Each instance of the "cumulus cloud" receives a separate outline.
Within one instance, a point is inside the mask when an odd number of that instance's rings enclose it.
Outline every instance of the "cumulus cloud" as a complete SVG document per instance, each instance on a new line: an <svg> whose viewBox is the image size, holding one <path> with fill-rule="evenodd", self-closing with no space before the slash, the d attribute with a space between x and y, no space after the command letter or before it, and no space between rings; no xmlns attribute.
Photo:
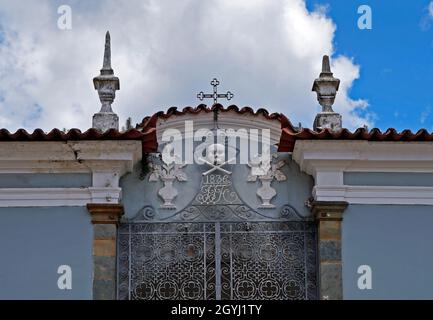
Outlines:
<svg viewBox="0 0 433 320"><path fill-rule="evenodd" d="M303 0L244 0L240 1L222 0L201 1L193 0L163 1L150 0L58 1L49 0L31 1L1 0L0 11L0 126L13 130L22 127L29 129L40 127L46 131L54 127L87 129L91 124L91 116L99 110L100 104L91 80L101 69L105 30L110 30L112 43L112 63L115 73L120 79L120 88L112 108L119 114L122 122L130 115L135 123L156 111L173 106L197 105L196 92L210 90L209 81L214 77L220 78L222 91L230 90L236 94L232 102L239 106L264 107L273 112L283 112L295 123L302 122L303 126L310 126L319 107L315 95L311 90L313 81L319 74L322 54L331 55L334 75L342 80L334 109L342 114L344 125L351 128L372 124L372 117L367 108L367 100L353 100L348 92L358 77L360 69L350 57L335 55L333 42L336 26L321 6L309 12ZM72 30L60 30L57 26L57 8L64 3L72 7Z"/></svg>

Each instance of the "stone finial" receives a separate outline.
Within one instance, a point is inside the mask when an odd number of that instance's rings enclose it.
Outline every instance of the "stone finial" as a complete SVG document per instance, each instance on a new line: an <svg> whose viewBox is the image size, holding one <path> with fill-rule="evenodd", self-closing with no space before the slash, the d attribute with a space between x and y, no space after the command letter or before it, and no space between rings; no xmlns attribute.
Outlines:
<svg viewBox="0 0 433 320"><path fill-rule="evenodd" d="M340 81L339 79L333 77L330 66L329 57L324 54L322 61L322 71L317 79L316 78L313 84L312 91L317 92L317 99L323 110L317 114L313 126L315 131L327 128L334 131L340 130L342 126L342 119L340 114L334 112L332 108L339 87Z"/></svg>
<svg viewBox="0 0 433 320"><path fill-rule="evenodd" d="M113 69L111 67L111 40L110 35L108 30L106 33L105 46L104 51L103 66L101 70L101 74L104 75L113 75L114 73Z"/></svg>
<svg viewBox="0 0 433 320"><path fill-rule="evenodd" d="M98 93L102 105L100 111L93 116L93 120L92 127L97 129L103 131L113 128L117 130L119 129L119 120L117 114L114 113L111 106L115 98L115 91L120 89L119 79L114 76L114 72L111 66L111 52L110 35L107 30L105 41L105 46L103 62L103 66L100 71L100 75L93 79L94 86Z"/></svg>

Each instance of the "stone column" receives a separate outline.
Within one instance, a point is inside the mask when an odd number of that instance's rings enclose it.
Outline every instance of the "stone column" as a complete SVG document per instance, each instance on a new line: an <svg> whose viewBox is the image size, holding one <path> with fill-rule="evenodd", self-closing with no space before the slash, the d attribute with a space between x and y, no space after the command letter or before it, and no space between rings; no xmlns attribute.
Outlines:
<svg viewBox="0 0 433 320"><path fill-rule="evenodd" d="M119 204L88 204L87 207L92 219L94 233L93 248L93 300L105 300L116 299L116 266L117 226L120 218L123 213L123 206Z"/></svg>
<svg viewBox="0 0 433 320"><path fill-rule="evenodd" d="M344 211L347 207L347 202L327 202L317 201L312 203L312 211L315 218L318 223L318 248L319 270L319 289L320 299L325 300L339 300L343 298L342 281L341 237L341 232L342 216Z"/></svg>

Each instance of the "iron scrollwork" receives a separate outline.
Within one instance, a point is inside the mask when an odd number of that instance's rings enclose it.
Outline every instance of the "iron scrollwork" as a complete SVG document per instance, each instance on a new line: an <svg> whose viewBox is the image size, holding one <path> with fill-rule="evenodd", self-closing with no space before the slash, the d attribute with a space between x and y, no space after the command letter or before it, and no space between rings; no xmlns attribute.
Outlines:
<svg viewBox="0 0 433 320"><path fill-rule="evenodd" d="M317 299L316 276L316 259L315 248L316 234L314 225L310 222L299 223L293 222L240 222L236 223L173 223L123 224L119 231L119 299L148 299L153 300L176 299L291 299Z"/></svg>
<svg viewBox="0 0 433 320"><path fill-rule="evenodd" d="M222 173L214 173L203 176L199 191L190 204L183 209L170 215L163 215L150 206L144 206L132 220L123 220L119 228L118 299L144 299L148 300L185 299L227 300L232 299L317 299L316 258L316 227L313 221L300 215L295 208L287 204L272 215L266 215L249 207L239 196L233 186L230 175Z"/></svg>

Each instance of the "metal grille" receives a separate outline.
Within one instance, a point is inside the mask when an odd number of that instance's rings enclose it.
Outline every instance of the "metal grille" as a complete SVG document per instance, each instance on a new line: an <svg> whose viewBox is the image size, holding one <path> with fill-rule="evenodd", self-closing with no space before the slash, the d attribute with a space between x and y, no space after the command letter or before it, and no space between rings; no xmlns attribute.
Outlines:
<svg viewBox="0 0 433 320"><path fill-rule="evenodd" d="M312 221L243 222L216 222L205 223L200 222L188 223L173 222L169 223L124 223L119 227L118 299L148 299L152 300L169 299L250 299L317 299L316 274L316 227Z"/></svg>

